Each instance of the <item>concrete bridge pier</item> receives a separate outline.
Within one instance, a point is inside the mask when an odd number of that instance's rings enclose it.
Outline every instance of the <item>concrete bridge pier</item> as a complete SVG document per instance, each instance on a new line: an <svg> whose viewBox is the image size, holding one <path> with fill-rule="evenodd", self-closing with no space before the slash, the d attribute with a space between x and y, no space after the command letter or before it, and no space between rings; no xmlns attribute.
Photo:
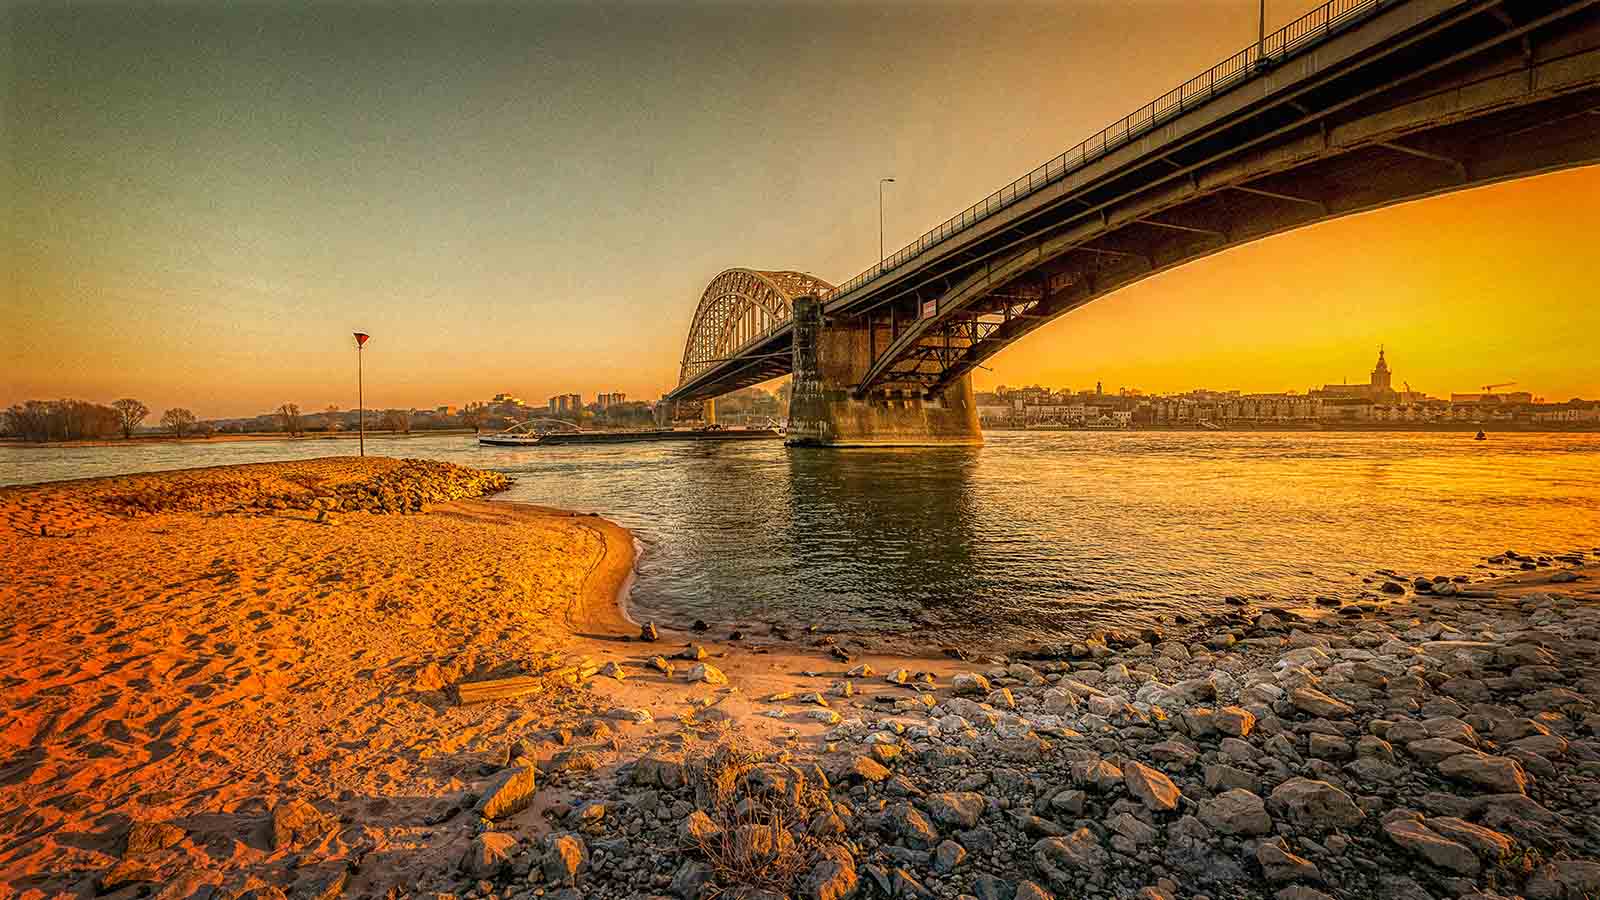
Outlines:
<svg viewBox="0 0 1600 900"><path fill-rule="evenodd" d="M876 388L863 397L855 396L854 389L873 363L866 318L849 318L825 322L822 299L808 293L793 300L792 380L787 444L794 446L913 446L982 444L971 377L963 375L937 396L928 396L920 383L891 384Z"/></svg>

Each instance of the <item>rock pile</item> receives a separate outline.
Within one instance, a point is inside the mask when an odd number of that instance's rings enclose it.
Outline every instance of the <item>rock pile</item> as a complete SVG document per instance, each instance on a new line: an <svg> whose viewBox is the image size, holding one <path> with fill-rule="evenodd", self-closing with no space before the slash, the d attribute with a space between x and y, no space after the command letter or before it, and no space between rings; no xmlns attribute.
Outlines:
<svg viewBox="0 0 1600 900"><path fill-rule="evenodd" d="M1135 642L1074 661L996 661L940 684L855 670L861 692L831 702L843 716L813 751L722 754L716 767L694 753L644 756L612 773L586 773L573 800L552 810L552 836L506 841L487 821L458 874L429 887L477 898L778 897L831 900L854 897L1032 900L1053 897L1417 898L1525 896L1531 900L1573 900L1600 895L1600 610L1547 594L1494 605L1438 596L1424 619L1414 607L1309 622L1286 612L1240 613L1240 626L1184 642Z"/></svg>
<svg viewBox="0 0 1600 900"><path fill-rule="evenodd" d="M284 494L259 496L252 503L256 508L314 510L324 519L329 512L407 513L423 511L430 504L497 493L509 488L510 480L501 473L464 467L449 463L418 459L403 459L397 467L366 480L345 483L326 489L311 487L303 491Z"/></svg>
<svg viewBox="0 0 1600 900"><path fill-rule="evenodd" d="M228 466L146 473L80 481L0 488L0 528L43 537L69 536L121 520L166 513L273 510L315 511L321 520L338 511L389 513L421 511L428 504L491 494L508 489L510 482L503 474L419 459L333 457L308 460Z"/></svg>

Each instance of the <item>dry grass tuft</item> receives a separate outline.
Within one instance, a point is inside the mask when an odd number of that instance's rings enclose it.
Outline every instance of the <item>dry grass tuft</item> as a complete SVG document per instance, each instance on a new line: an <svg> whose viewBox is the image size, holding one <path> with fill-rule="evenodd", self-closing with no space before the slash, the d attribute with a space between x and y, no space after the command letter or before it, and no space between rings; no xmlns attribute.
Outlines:
<svg viewBox="0 0 1600 900"><path fill-rule="evenodd" d="M809 783L800 769L779 763L763 762L761 754L737 737L726 737L690 767L688 777L695 790L697 806L717 826L713 832L687 838L687 849L704 858L713 872L708 897L735 896L750 889L790 894L818 857L822 844L805 829L811 814L828 800L823 785Z"/></svg>

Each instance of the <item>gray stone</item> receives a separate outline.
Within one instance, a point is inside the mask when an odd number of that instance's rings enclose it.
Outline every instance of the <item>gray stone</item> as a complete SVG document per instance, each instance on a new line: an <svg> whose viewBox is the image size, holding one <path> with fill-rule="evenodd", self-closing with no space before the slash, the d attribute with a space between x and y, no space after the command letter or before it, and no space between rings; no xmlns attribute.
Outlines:
<svg viewBox="0 0 1600 900"><path fill-rule="evenodd" d="M1510 856L1514 843L1511 838L1497 831L1467 822L1457 817L1439 817L1424 820L1427 827L1448 839L1469 847L1481 857L1498 864Z"/></svg>
<svg viewBox="0 0 1600 900"><path fill-rule="evenodd" d="M1451 871L1470 876L1476 875L1481 867L1478 858L1468 847L1450 840L1428 828L1422 821L1410 818L1398 818L1385 823L1383 829L1391 841L1405 849L1422 857L1432 864Z"/></svg>
<svg viewBox="0 0 1600 900"><path fill-rule="evenodd" d="M1540 867L1529 879L1524 889L1527 900L1587 900L1600 895L1600 862L1585 860L1557 860Z"/></svg>
<svg viewBox="0 0 1600 900"><path fill-rule="evenodd" d="M1508 757L1471 754L1460 754L1446 759L1437 766L1438 771L1447 777L1475 785L1480 788L1497 793L1526 793L1526 775L1521 765Z"/></svg>
<svg viewBox="0 0 1600 900"><path fill-rule="evenodd" d="M1345 717L1354 712L1353 707L1346 703L1310 687L1299 687L1290 692L1290 701L1296 709L1313 716L1332 719Z"/></svg>
<svg viewBox="0 0 1600 900"><path fill-rule="evenodd" d="M712 873L709 867L702 863L694 861L686 861L677 870L670 884L671 891L684 900L701 900L705 895L707 887L711 880Z"/></svg>
<svg viewBox="0 0 1600 900"><path fill-rule="evenodd" d="M936 847L934 854L934 868L938 873L947 874L953 871L965 859L967 852L961 845L953 841L945 840Z"/></svg>
<svg viewBox="0 0 1600 900"><path fill-rule="evenodd" d="M1065 837L1047 837L1033 844L1034 865L1042 872L1053 889L1064 892L1072 892L1080 890L1085 880L1091 879L1107 866L1108 854L1088 828L1082 827Z"/></svg>
<svg viewBox="0 0 1600 900"><path fill-rule="evenodd" d="M1317 866L1308 860L1290 852L1283 846L1282 839L1261 842L1257 849L1256 858L1258 863L1262 868L1264 877L1271 883L1279 884L1290 881L1303 880L1322 881L1323 877Z"/></svg>
<svg viewBox="0 0 1600 900"><path fill-rule="evenodd" d="M1305 827L1322 830L1351 827L1360 822L1365 816L1349 794L1327 782L1302 778L1293 778L1279 785L1268 797L1275 810L1295 824Z"/></svg>
<svg viewBox="0 0 1600 900"><path fill-rule="evenodd" d="M939 839L938 832L924 815L908 803L902 802L888 808L883 815L883 825L885 829L903 840L908 847L925 850L931 848Z"/></svg>
<svg viewBox="0 0 1600 900"><path fill-rule="evenodd" d="M1232 835L1258 835L1270 833L1272 822L1260 797L1248 790L1235 789L1222 792L1215 797L1201 802L1198 814L1200 820L1216 831Z"/></svg>

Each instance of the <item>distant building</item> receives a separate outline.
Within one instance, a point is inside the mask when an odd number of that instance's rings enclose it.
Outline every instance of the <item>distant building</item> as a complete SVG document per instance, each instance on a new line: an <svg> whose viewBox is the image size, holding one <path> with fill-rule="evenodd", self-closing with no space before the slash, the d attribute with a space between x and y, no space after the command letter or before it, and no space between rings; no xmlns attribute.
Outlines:
<svg viewBox="0 0 1600 900"><path fill-rule="evenodd" d="M620 405L626 402L626 394L622 392L615 392L613 393L603 393L597 394L596 406L599 410L603 411L612 406Z"/></svg>
<svg viewBox="0 0 1600 900"><path fill-rule="evenodd" d="M1392 387L1392 375L1385 358L1385 351L1381 346L1378 358L1367 383L1353 383L1325 384L1321 389L1310 392L1328 399L1342 398L1349 399L1361 399L1370 402L1393 402L1399 399Z"/></svg>

